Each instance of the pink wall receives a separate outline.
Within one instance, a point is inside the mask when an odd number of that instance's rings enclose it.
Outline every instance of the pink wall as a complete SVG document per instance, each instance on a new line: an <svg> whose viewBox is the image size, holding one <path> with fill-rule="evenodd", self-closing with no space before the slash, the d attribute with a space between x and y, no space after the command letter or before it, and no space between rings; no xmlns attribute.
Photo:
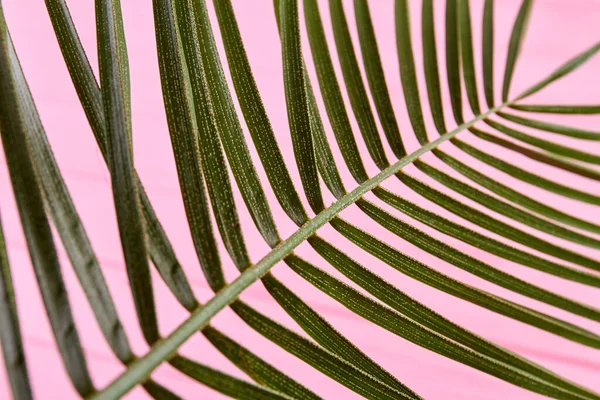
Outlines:
<svg viewBox="0 0 600 400"><path fill-rule="evenodd" d="M100 259L107 280L135 350L140 354L147 350L138 329L118 241L109 177L69 78L42 0L3 0L6 16L15 45L60 167ZM132 100L136 166L199 298L206 300L212 296L198 265L189 236L180 197L162 102L154 38L151 1L127 0L122 2L131 64ZM279 265L273 271L369 355L427 399L534 399L538 396L418 347L366 323ZM407 278L355 248L326 226L321 232L366 265L420 301L466 327L577 382L600 391L600 354L596 351L492 313ZM36 397L47 399L75 398L75 394L60 363L27 254L2 153L0 152L0 206L7 238L29 368ZM546 0L535 3L529 32L514 77L513 94L538 81L570 57L595 43L599 37L600 6L593 0ZM257 82L286 159L292 156L284 102L279 44L270 0L234 0L235 10ZM318 373L250 330L227 309L214 320L216 326L328 399L350 399L358 396ZM62 248L58 249L75 316L96 386L103 387L122 370L102 337ZM452 276L600 333L599 325L514 294L469 275L391 235L351 207L342 214L403 251ZM371 7L391 95L409 151L417 149L405 108L397 67L391 0L372 0ZM600 103L599 56L576 73L536 96L535 101L553 103ZM544 287L586 303L599 305L597 291L522 267L448 238L449 243L495 266ZM565 208L574 215L598 221L598 209L536 189L462 156L468 163L549 204ZM509 35L520 2L516 0L496 1L496 94L499 94ZM93 1L68 1L70 8L91 62L97 68ZM197 384L168 367L160 367L154 374L155 379L186 398L220 398L219 394ZM155 273L155 288L162 334L167 334L187 316ZM511 162L600 195L599 185L489 146L491 152L509 157ZM199 335L183 346L183 354L239 376L243 376ZM245 292L243 298L261 310L295 327L258 283ZM258 236L240 197L236 198L252 259L257 262L269 249ZM422 70L420 42L420 1L411 0L412 28L417 70ZM472 9L477 72L481 83L480 53L480 30L483 0L472 0ZM438 212L447 214L393 180L384 186ZM553 118L589 129L598 129L600 116ZM435 1L439 58L443 62L443 1ZM273 209L283 235L288 236L295 228L276 204ZM298 252L325 269L332 270L305 245ZM597 146L553 136L551 138L600 154ZM0 398L10 397L4 369L0 367ZM600 253L556 239L560 243L599 259ZM224 265L229 281L238 276L230 260L223 255ZM127 398L135 399L147 398L143 391L136 388ZM325 24L330 27L326 1L320 1ZM427 105L423 105L430 131L435 133ZM345 1L347 14L353 25L352 1ZM410 166L409 173L439 187ZM343 180L352 188L350 174L342 167ZM466 133L461 134L469 143L484 143ZM367 160L368 173L376 174L376 167ZM455 155L460 153L448 143L443 147ZM425 85L420 77L421 98L425 99ZM314 78L312 62L308 57L309 70ZM273 193L268 188L267 194L275 205ZM443 72L444 97L448 90ZM334 41L327 27L331 50ZM439 165L430 154L425 159ZM452 115L447 107L447 123ZM415 222L424 231L432 231Z"/></svg>

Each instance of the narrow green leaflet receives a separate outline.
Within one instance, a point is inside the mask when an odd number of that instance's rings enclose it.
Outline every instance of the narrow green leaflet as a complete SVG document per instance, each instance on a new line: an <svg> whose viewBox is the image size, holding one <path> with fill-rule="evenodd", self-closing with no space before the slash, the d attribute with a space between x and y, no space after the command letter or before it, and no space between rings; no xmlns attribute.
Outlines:
<svg viewBox="0 0 600 400"><path fill-rule="evenodd" d="M321 212L325 207L323 201L316 164L306 92L305 88L306 82L306 76L304 72L304 65L302 60L297 0L282 0L280 9L281 35L283 67L284 83L289 124L295 156L305 194L311 207L315 213Z"/></svg>
<svg viewBox="0 0 600 400"><path fill-rule="evenodd" d="M600 262L575 252L569 250L538 238L479 211L472 207L468 206L445 194L436 190L406 174L398 174L399 179L413 190L429 200L445 208L455 214L483 228L546 254L595 270L600 270ZM434 168L429 166L430 170Z"/></svg>
<svg viewBox="0 0 600 400"><path fill-rule="evenodd" d="M523 155L535 160L576 174L585 177L595 180L600 180L600 172L579 163L573 162L567 159L549 153L537 151L527 147L522 146L517 143L510 141L489 133L476 129L471 128L469 132L482 139Z"/></svg>
<svg viewBox="0 0 600 400"><path fill-rule="evenodd" d="M462 93L460 67L460 43L459 34L458 15L457 0L446 0L446 7L445 21L446 32L445 30L446 66L447 78L452 108L453 114L455 119L458 124L464 123L462 105Z"/></svg>
<svg viewBox="0 0 600 400"><path fill-rule="evenodd" d="M596 105L548 105L526 104L514 104L509 107L516 110L529 112L540 113L569 114L596 114L600 113L600 106Z"/></svg>
<svg viewBox="0 0 600 400"><path fill-rule="evenodd" d="M339 357L379 380L388 386L412 398L418 399L420 397L390 374L334 329L326 320L313 310L281 282L271 275L267 275L263 280L267 289L275 299L304 330L319 344ZM306 262L293 255L286 259L286 263L293 269L296 262Z"/></svg>
<svg viewBox="0 0 600 400"><path fill-rule="evenodd" d="M144 336L149 343L153 343L160 338L153 295L151 277L148 263L145 233L142 218L142 213L133 166L133 156L131 144L131 125L128 101L129 93L128 76L124 75L126 59L122 59L125 44L123 41L119 0L96 0L96 15L98 35L98 53L100 69L100 84L104 101L105 123L111 157L110 167L113 196L125 262L138 317Z"/></svg>
<svg viewBox="0 0 600 400"><path fill-rule="evenodd" d="M181 398L162 386L152 381L150 381L143 384L143 387L149 395L153 397L156 400L181 400Z"/></svg>
<svg viewBox="0 0 600 400"><path fill-rule="evenodd" d="M146 224L146 232L148 236L150 248L150 255L153 262L161 277L170 290L183 307L190 312L199 306L198 302L195 297L182 267L179 262L162 226L147 196L144 188L138 176L137 181L143 213Z"/></svg>
<svg viewBox="0 0 600 400"><path fill-rule="evenodd" d="M429 141L425 127L422 113L418 86L416 79L416 75L410 30L409 12L407 0L395 0L395 16L396 40L401 79L405 101L412 127L415 135L422 146Z"/></svg>
<svg viewBox="0 0 600 400"><path fill-rule="evenodd" d="M600 310L555 294L540 287L531 284L495 268L464 253L434 238L402 221L395 219L388 213L368 201L361 199L356 203L364 212L392 233L442 260L491 282L515 292L555 306L596 321L600 321Z"/></svg>
<svg viewBox="0 0 600 400"><path fill-rule="evenodd" d="M212 230L204 186L197 139L197 128L193 114L193 107L189 82L185 78L185 63L176 29L175 13L170 0L153 0L159 63L161 74L165 78L161 80L165 107L183 200L190 229L196 252L210 287L217 292L225 285L218 252Z"/></svg>
<svg viewBox="0 0 600 400"><path fill-rule="evenodd" d="M483 22L482 53L483 74L484 84L484 89L487 106L490 108L494 106L494 0L486 0L484 6Z"/></svg>
<svg viewBox="0 0 600 400"><path fill-rule="evenodd" d="M63 0L46 0L47 9L64 59L77 93L106 164L110 166L111 153L107 150L109 145L105 127L102 97L98 84L78 36L66 4ZM146 233L148 234L150 255L160 274L179 301L189 310L195 309L197 304L186 278L162 227L153 209L141 182L137 176L137 184L144 217L146 221Z"/></svg>
<svg viewBox="0 0 600 400"><path fill-rule="evenodd" d="M263 361L251 352L215 329L211 327L207 327L203 332L204 336L230 360L238 366L254 380L258 383L271 389L296 399L307 399L318 400L320 397L280 372L280 371Z"/></svg>
<svg viewBox="0 0 600 400"><path fill-rule="evenodd" d="M270 183L273 188L280 188L275 193L280 204L289 217L299 226L305 223L308 218L292 182L287 168L277 144L274 133L256 85L249 63L230 0L215 0L214 5L233 82L243 115Z"/></svg>
<svg viewBox="0 0 600 400"><path fill-rule="evenodd" d="M476 78L475 74L473 48L472 40L471 19L470 13L469 0L459 0L459 23L460 43L461 55L463 63L463 70L465 85L468 97L469 103L474 114L477 115L481 113L477 91Z"/></svg>
<svg viewBox="0 0 600 400"><path fill-rule="evenodd" d="M33 399L23 347L23 341L21 335L14 290L8 257L6 249L2 225L0 220L0 339L6 371L12 392L13 398L17 400L26 400Z"/></svg>
<svg viewBox="0 0 600 400"><path fill-rule="evenodd" d="M509 317L537 327L591 347L598 348L600 337L591 332L579 327L509 301L458 281L439 272L407 256L369 234L343 220L338 218L331 221L332 226L346 238L363 249L400 272L412 278L450 294Z"/></svg>
<svg viewBox="0 0 600 400"><path fill-rule="evenodd" d="M234 202L226 164L216 128L214 114L209 98L199 48L199 42L197 36L190 2L180 0L175 2L177 26L182 46L180 56L185 58L182 80L185 81L185 73L189 78L193 98L189 98L194 108L192 115L196 117L197 134L196 138L200 156L200 161L217 226L227 250L237 267L242 270L250 264Z"/></svg>
<svg viewBox="0 0 600 400"><path fill-rule="evenodd" d="M567 382L562 383L568 388L564 389L537 377L531 375L513 367L480 354L435 333L429 329L379 303L374 301L322 271L301 260L295 260L290 265L296 272L349 309L366 319L403 338L428 349L517 385L555 398L568 399L595 398L595 395Z"/></svg>
<svg viewBox="0 0 600 400"><path fill-rule="evenodd" d="M340 198L347 193L344 186L336 166L332 151L328 141L313 90L309 80L307 80L307 91L308 105L316 156L318 170L326 186L336 198Z"/></svg>
<svg viewBox="0 0 600 400"><path fill-rule="evenodd" d="M522 207L526 208L539 214L571 226L586 230L593 233L600 233L600 226L593 223L576 217L549 206L519 192L497 181L492 179L470 167L464 163L446 153L440 151L436 151L436 155L445 162L466 177L472 180L478 184ZM531 218L529 214L525 218ZM473 152L476 156L478 153ZM499 200L492 200L496 202ZM565 229L561 227L558 229Z"/></svg>
<svg viewBox="0 0 600 400"><path fill-rule="evenodd" d="M341 93L329 52L321 19L316 0L304 0L304 6L305 20L307 31L318 79L326 110L337 142L348 167L354 178L359 182L365 181L368 177L360 155Z"/></svg>
<svg viewBox="0 0 600 400"><path fill-rule="evenodd" d="M422 31L423 53L424 72L426 79L426 84L428 95L429 103L434 123L438 132L442 133L447 131L444 119L444 115L441 98L441 85L440 85L435 36L435 26L433 14L433 0L424 0L422 8Z"/></svg>
<svg viewBox="0 0 600 400"><path fill-rule="evenodd" d="M111 347L121 361L128 362L133 356L97 259L60 172L38 113L12 44L9 43L14 80L17 85L17 93L27 129L28 140L34 165L43 189L45 204L63 243L68 256L86 295L102 331Z"/></svg>
<svg viewBox="0 0 600 400"><path fill-rule="evenodd" d="M600 198L593 194L578 190L543 177L539 175L525 170L477 149L463 141L453 141L455 145L467 153L491 166L523 181L555 193L584 202L592 204L600 204ZM478 136L486 133L472 127L471 131Z"/></svg>
<svg viewBox="0 0 600 400"><path fill-rule="evenodd" d="M523 0L513 27L510 40L505 69L502 92L502 100L505 101L508 99L509 91L515 68L518 57L521 50L522 44L526 33L533 1L534 0Z"/></svg>
<svg viewBox="0 0 600 400"><path fill-rule="evenodd" d="M305 87L309 117L315 149L315 157L317 165L317 171L320 172L325 184L332 193L338 198L346 193L338 171L335 167L334 163L333 155L327 139L312 85L303 59L302 61L304 78L306 83ZM273 0L278 25L279 32L281 36L280 11L280 0ZM320 17L318 21L320 24Z"/></svg>
<svg viewBox="0 0 600 400"><path fill-rule="evenodd" d="M87 118L96 138L99 147L109 167L112 163L107 159L111 154L108 148L109 144L106 132L102 96L93 71L88 60L74 25L67 5L64 0L45 0L49 16L66 64Z"/></svg>
<svg viewBox="0 0 600 400"><path fill-rule="evenodd" d="M3 94L0 99L0 132L10 178L29 252L46 310L64 365L73 384L81 396L85 396L95 391L89 374L85 357L81 347L78 334L74 322L48 220L45 213L42 195L27 141L27 125L16 89L18 87L13 76L13 62L11 58L10 39L1 4L0 7L0 89Z"/></svg>
<svg viewBox="0 0 600 400"><path fill-rule="evenodd" d="M499 112L498 115L510 121L529 127L575 138L598 141L600 138L600 132L581 129L558 124L517 116L517 115Z"/></svg>
<svg viewBox="0 0 600 400"><path fill-rule="evenodd" d="M530 213L485 193L474 189L473 187L429 165L419 161L415 162L416 167L445 186L470 199L484 205L491 210L536 229L564 239L596 249L600 248L600 241L590 236L584 235L536 216ZM450 160L451 156L444 155L439 158Z"/></svg>
<svg viewBox="0 0 600 400"><path fill-rule="evenodd" d="M560 277L596 287L600 287L600 279L597 275L566 266L518 249L475 231L467 228L460 224L451 221L404 199L382 188L377 188L373 192L376 196L401 212L443 233L456 238L471 245L514 262Z"/></svg>
<svg viewBox="0 0 600 400"><path fill-rule="evenodd" d="M385 168L389 165L370 105L359 68L348 25L342 1L340 0L329 0L330 12L332 27L339 60L350 103L366 145L368 151L377 166L381 169ZM316 7L313 12L319 12Z"/></svg>
<svg viewBox="0 0 600 400"><path fill-rule="evenodd" d="M268 389L260 387L230 376L206 366L197 363L179 356L175 356L170 362L173 366L187 375L213 389L221 393L234 398L242 400L277 400L292 399L292 398Z"/></svg>
<svg viewBox="0 0 600 400"><path fill-rule="evenodd" d="M354 10L363 62L364 67L366 71L367 80L371 91L380 94L373 99L379 118L381 124L390 146L397 158L401 158L406 155L406 150L404 146L390 98L384 74L374 29L370 15L368 1L366 0L354 0Z"/></svg>
<svg viewBox="0 0 600 400"><path fill-rule="evenodd" d="M306 83L305 88L307 100L307 105L312 133L315 149L315 155L317 166L317 171L321 173L324 183L337 198L343 196L346 192L341 181L341 178L335 166L332 152L327 139L312 85L303 59L302 61L304 78ZM280 35L281 35L280 10L280 0L274 0L273 3Z"/></svg>
<svg viewBox="0 0 600 400"><path fill-rule="evenodd" d="M310 341L286 328L265 316L258 313L241 301L237 301L230 306L241 318L259 333L317 369L330 376L348 388L369 399L394 399L403 398L408 399L412 398L389 387L381 381L377 380L357 369L350 364L339 358L332 353L315 345Z"/></svg>
<svg viewBox="0 0 600 400"><path fill-rule="evenodd" d="M600 49L600 41L587 50L574 57L559 67L551 74L547 78L536 84L524 92L515 99L517 101L525 98L539 91L545 87L581 66L597 53Z"/></svg>
<svg viewBox="0 0 600 400"><path fill-rule="evenodd" d="M275 246L280 240L268 203L252 161L227 83L214 38L205 1L194 1L192 5L194 9L195 24L198 37L203 69L206 76L206 81L219 135L234 177L251 214L256 226L270 246Z"/></svg>
<svg viewBox="0 0 600 400"><path fill-rule="evenodd" d="M550 371L520 356L498 346L480 337L452 322L418 302L355 261L339 250L315 235L309 239L315 250L337 270L379 300L399 313L424 326L450 339L481 353L510 365L568 390L584 394L590 394L587 390L567 381ZM296 270L303 275L313 276L312 280L319 280L322 275L336 286L344 287L339 281L314 267L304 265ZM302 264L297 264L298 268Z"/></svg>

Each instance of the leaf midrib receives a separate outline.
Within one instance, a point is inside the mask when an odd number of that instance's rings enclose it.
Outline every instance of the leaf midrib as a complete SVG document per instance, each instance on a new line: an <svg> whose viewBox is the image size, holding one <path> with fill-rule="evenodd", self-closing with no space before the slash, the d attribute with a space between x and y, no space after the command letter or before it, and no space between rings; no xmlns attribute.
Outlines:
<svg viewBox="0 0 600 400"><path fill-rule="evenodd" d="M124 372L106 388L89 397L90 400L100 400L117 399L147 377L158 366L176 352L180 345L184 343L189 337L204 327L218 312L236 299L246 288L259 279L275 265L286 257L299 245L312 235L321 227L333 219L343 210L353 204L365 194L375 188L385 180L398 172L404 167L415 161L424 154L434 149L484 119L510 105L517 100L510 100L483 113L457 127L402 158L379 173L361 184L353 190L337 200L306 223L293 234L283 241L258 262L246 270L230 284L225 287L203 306L194 311L185 321L168 336L156 343L147 354L136 361Z"/></svg>

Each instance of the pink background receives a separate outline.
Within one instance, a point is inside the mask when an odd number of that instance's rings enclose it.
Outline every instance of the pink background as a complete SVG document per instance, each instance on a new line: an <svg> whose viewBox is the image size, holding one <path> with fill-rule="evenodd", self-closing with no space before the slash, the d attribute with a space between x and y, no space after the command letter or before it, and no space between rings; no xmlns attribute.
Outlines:
<svg viewBox="0 0 600 400"><path fill-rule="evenodd" d="M60 167L95 248L135 351L140 354L148 350L138 329L119 244L108 174L72 85L42 0L3 0L6 16L15 45ZM198 297L204 301L212 296L198 265L185 221L163 108L156 57L151 1L122 0L131 66L132 103L136 166ZM282 264L273 271L369 355L426 399L535 399L539 396L422 349L362 320L288 271ZM407 293L460 324L579 383L600 391L600 356L598 352L487 311L413 281L352 246L327 226L320 233ZM36 398L61 399L76 397L61 364L42 305L22 235L3 156L0 151L0 204L16 291L28 364ZM544 77L569 58L599 40L600 6L593 0L546 0L535 3L529 31L515 75L512 94L517 93ZM257 82L286 159L293 156L287 126L281 71L280 49L270 0L234 0L234 7ZM243 324L230 310L223 310L213 324L328 400L359 397L276 347ZM103 339L62 248L58 248L71 303L95 384L101 389L123 370ZM493 286L427 254L383 230L352 207L342 214L410 255L454 277L600 333L599 325ZM372 0L371 9L392 99L409 152L418 148L407 117L398 74L391 0ZM443 240L503 270L579 301L599 305L597 290L543 274L480 251L450 238ZM536 102L561 103L596 103L600 102L599 56L575 73L535 97ZM463 160L517 188L580 217L599 221L597 208L542 191L486 167L462 154ZM536 172L600 196L598 184L525 159L462 133L461 137ZM496 1L496 94L498 100L508 40L520 1L513 0ZM198 384L165 365L154 372L155 379L185 398L222 398L219 394ZM70 8L91 62L97 68L93 1L68 1ZM161 331L166 335L187 317L155 272L154 279ZM185 355L238 376L244 376L198 334L181 348ZM260 310L299 330L257 283L241 296ZM239 195L236 199L252 260L258 261L269 250L255 230ZM480 65L482 0L472 0L474 39L482 108L484 103ZM412 30L417 70L422 71L420 36L420 2L411 0ZM397 180L390 180L384 186L447 216L441 209L403 187ZM296 229L275 202L271 189L266 189L284 238ZM444 1L435 1L439 60L444 62L443 35ZM600 116L551 118L589 129L598 129ZM599 154L598 146L534 131L534 135L542 135ZM298 252L325 269L332 271L308 246L301 246ZM326 1L320 1L330 47L334 50ZM10 397L4 369L0 367L0 398ZM598 258L600 253L556 239L552 241ZM225 273L231 282L238 274L222 250ZM356 40L352 1L345 1L352 34ZM428 106L423 104L431 138L435 137ZM136 388L127 397L131 399L147 398L145 392ZM365 150L364 156L370 175L378 172ZM411 167L406 170L436 187L440 187ZM354 185L344 166L340 168L348 188ZM443 96L448 104L446 78L442 72ZM308 53L307 62L315 84L313 64ZM442 146L453 154L461 154L448 143ZM425 100L425 84L420 76L421 97ZM446 108L447 124L452 127L450 108ZM440 165L430 154L424 159ZM298 183L297 169L290 170ZM333 60L340 78L338 59ZM428 233L432 230L413 222ZM535 231L542 239L549 236Z"/></svg>

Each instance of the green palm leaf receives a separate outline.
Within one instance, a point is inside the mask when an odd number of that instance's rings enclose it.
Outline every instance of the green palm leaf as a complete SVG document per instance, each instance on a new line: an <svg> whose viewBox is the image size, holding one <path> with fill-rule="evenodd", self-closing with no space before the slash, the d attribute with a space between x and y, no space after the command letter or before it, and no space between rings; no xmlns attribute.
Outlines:
<svg viewBox="0 0 600 400"><path fill-rule="evenodd" d="M598 207L600 196L549 175L544 167L534 171L513 164L507 154L517 154L587 179L600 180L599 155L554 141L557 134L574 140L596 141L600 132L543 120L545 114L596 114L598 105L524 104L520 101L578 69L600 50L598 43L579 54L517 96L510 94L534 1L523 0L513 26L504 73L501 105L494 100L495 1L485 0L482 18L482 87L488 110L480 108L473 26L479 23L467 0L446 0L445 27L436 27L433 0L421 2L422 72L415 62L408 0L395 0L393 9L399 74L410 126L402 126L395 112L371 14L372 7L390 7L372 1L354 0L358 52L342 0L328 0L335 53L330 48L318 0L303 0L303 18L298 0L274 0L274 17L279 30L284 96L294 160L284 159L276 135L258 89L230 0L213 0L219 34L214 31L206 0L152 0L163 100L186 219L199 264L214 295L203 305L197 300L185 272L134 167L129 63L120 0L95 0L99 75L98 84L64 0L46 0L46 6L67 68L110 175L120 241L138 321L150 350L139 356L133 352L97 258L56 161L16 54L0 5L0 128L12 189L45 308L63 364L72 383L84 399L117 399L139 384L154 399L176 399L180 396L149 378L155 369L166 363L193 380L230 397L242 399L319 399L318 389L296 381L249 346L242 345L210 323L227 306L243 324L304 363L361 396L371 399L421 398L419 394L365 353L271 270L280 263L359 318L426 349L536 393L559 399L600 399L600 395L474 333L424 305L361 264L351 254L362 251L412 279L496 313L591 348L600 348L600 336L589 329L462 282L417 259L340 214L355 205L364 220L381 226L392 240L402 239L431 256L500 287L589 320L600 322L600 309L559 294L471 256L458 242L520 265L593 287L600 287L600 262L583 249L600 249L598 223L551 204L471 165L468 157L547 192ZM110 385L96 391L90 376L85 352L81 347L50 228L51 219L106 341L125 369ZM4 237L0 228L0 340L14 398L32 398L16 306L20 287L13 288ZM161 336L150 261L176 300L191 314L167 336ZM180 354L180 347L198 332L254 383L225 373ZM257 280L298 327L289 327L238 298ZM242 225L239 211L245 208L270 251L254 262L246 245L251 227ZM380 186L399 185L452 214L448 216ZM346 280L341 280L299 254L305 242ZM425 79L427 101L438 137L429 131L418 84L421 71ZM439 69L445 67L454 125L447 122ZM279 206L298 228L286 238L280 237L281 222L272 209ZM314 86L302 46L302 25L304 21L318 85ZM336 245L319 229L328 225L344 238L347 248ZM445 30L445 63L439 66L436 32ZM240 275L228 283L224 269L231 261ZM277 204L270 202L260 174L263 169ZM474 117L465 122L463 79L467 102ZM410 150L405 144L413 133L420 147ZM415 169L437 183L433 186L415 176ZM344 168L356 182L346 190ZM301 190L297 190L290 169L298 171ZM370 160L363 160L359 140L363 141ZM329 123L338 149L329 143ZM369 174L366 167L372 162L380 171ZM239 192L244 204L236 204L235 191ZM484 140L466 141L468 134ZM424 232L413 222L433 229ZM246 142L245 125L253 146ZM225 58L218 52L222 40ZM327 120L321 116L321 98ZM340 80L334 63L340 63Z"/></svg>

